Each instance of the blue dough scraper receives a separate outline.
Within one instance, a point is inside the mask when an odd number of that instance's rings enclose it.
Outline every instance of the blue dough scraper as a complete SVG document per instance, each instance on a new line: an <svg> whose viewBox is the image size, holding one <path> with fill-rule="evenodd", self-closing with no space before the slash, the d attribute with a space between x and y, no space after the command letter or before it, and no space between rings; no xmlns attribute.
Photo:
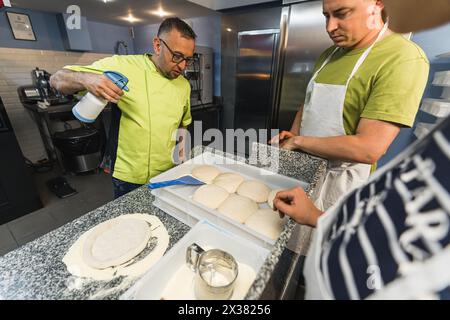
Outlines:
<svg viewBox="0 0 450 320"><path fill-rule="evenodd" d="M159 182L151 183L147 185L149 189L156 189L170 186L179 185L201 185L206 184L190 175L186 175L181 177L177 179Z"/></svg>

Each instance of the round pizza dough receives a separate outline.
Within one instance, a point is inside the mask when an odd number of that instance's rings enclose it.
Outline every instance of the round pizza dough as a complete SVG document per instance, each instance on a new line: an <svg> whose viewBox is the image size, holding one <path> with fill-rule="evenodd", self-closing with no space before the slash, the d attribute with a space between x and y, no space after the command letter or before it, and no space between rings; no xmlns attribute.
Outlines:
<svg viewBox="0 0 450 320"><path fill-rule="evenodd" d="M227 198L229 194L226 190L218 186L213 184L209 185L204 185L197 189L194 194L193 200L209 208L213 209L217 209Z"/></svg>
<svg viewBox="0 0 450 320"><path fill-rule="evenodd" d="M230 193L235 193L236 191L240 185L244 180L244 179L241 175L234 173L226 172L228 173L224 173L220 174L214 179L213 184L214 184L223 188L226 190Z"/></svg>
<svg viewBox="0 0 450 320"><path fill-rule="evenodd" d="M218 211L223 214L243 224L247 218L253 213L259 209L257 203L246 197L234 194L230 194L230 196L219 206Z"/></svg>
<svg viewBox="0 0 450 320"><path fill-rule="evenodd" d="M271 191L268 196L268 201L267 199L268 204L270 207L270 208L274 209L274 207L273 202L277 193L283 190L284 189L275 189Z"/></svg>
<svg viewBox="0 0 450 320"><path fill-rule="evenodd" d="M74 276L76 280L86 278L86 281L96 280L103 281L110 281L115 278L123 276L128 277L132 279L140 277L162 258L168 247L170 240L169 234L166 228L159 218L153 215L146 213L133 213L119 216L103 222L84 232L70 247L64 256L62 260L66 267L68 272ZM151 242L156 241L156 245L148 253L146 248L138 255L126 263L114 267L103 269L97 269L87 265L83 257L83 249L87 240L94 231L104 225L113 223L115 221L124 219L136 219L148 223L151 229ZM108 290L101 290L91 298L107 296ZM125 283L123 281L120 287Z"/></svg>
<svg viewBox="0 0 450 320"><path fill-rule="evenodd" d="M262 203L267 201L268 200L268 196L271 190L271 189L261 182L252 180L247 180L242 183L237 190L237 193L242 196L244 196L258 203Z"/></svg>
<svg viewBox="0 0 450 320"><path fill-rule="evenodd" d="M108 223L102 224L95 228L85 242L83 248L83 259L88 266L97 269L105 269L111 267L120 265L132 259L145 249L151 236L151 232L149 224L145 221L136 219L129 218L127 219L116 219Z"/></svg>
<svg viewBox="0 0 450 320"><path fill-rule="evenodd" d="M219 169L211 165L202 165L193 169L192 174L194 177L208 184L212 183L213 180L221 173Z"/></svg>
<svg viewBox="0 0 450 320"><path fill-rule="evenodd" d="M264 235L271 239L276 240L282 232L286 220L279 217L279 214L271 209L260 209L254 213L246 220L245 225L259 233Z"/></svg>

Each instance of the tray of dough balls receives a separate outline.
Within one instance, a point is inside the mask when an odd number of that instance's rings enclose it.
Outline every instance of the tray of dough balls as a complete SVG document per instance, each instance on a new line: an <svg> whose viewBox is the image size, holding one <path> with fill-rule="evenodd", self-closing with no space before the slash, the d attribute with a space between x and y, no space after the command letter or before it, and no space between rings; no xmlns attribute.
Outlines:
<svg viewBox="0 0 450 320"><path fill-rule="evenodd" d="M152 190L155 200L154 205L186 224L192 227L199 221L205 219L230 231L267 248L271 248L283 230L287 218L281 218L272 208L272 201L278 191L299 186L306 188L308 183L278 174L228 158L208 152L206 152L152 179L152 183L176 179L182 176L190 175L206 183L200 186L173 186Z"/></svg>

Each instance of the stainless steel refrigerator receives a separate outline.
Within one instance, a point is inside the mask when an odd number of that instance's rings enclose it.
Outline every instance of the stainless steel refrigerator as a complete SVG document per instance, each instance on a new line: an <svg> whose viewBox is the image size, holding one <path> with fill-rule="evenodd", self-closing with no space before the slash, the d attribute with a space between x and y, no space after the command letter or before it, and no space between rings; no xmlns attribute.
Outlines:
<svg viewBox="0 0 450 320"><path fill-rule="evenodd" d="M322 13L322 1L300 1L284 0L283 5L279 30L252 30L239 34L238 41L238 53L236 71L236 91L234 127L246 129L251 128L259 129L266 128L289 130L300 105L304 102L307 84L311 78L315 63L322 52L333 44L326 32L325 19Z"/></svg>
<svg viewBox="0 0 450 320"><path fill-rule="evenodd" d="M279 43L279 29L266 29L264 30L245 31L238 33L238 53L236 63L236 86L235 115L234 122L235 128L248 129L252 128L259 129L271 127L270 118L272 103L272 80L274 76L277 47Z"/></svg>

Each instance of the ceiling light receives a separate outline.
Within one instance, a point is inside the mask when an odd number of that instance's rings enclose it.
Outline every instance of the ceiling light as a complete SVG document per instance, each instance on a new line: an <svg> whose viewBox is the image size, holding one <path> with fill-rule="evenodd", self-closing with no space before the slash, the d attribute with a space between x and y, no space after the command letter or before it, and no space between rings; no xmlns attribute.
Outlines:
<svg viewBox="0 0 450 320"><path fill-rule="evenodd" d="M157 15L161 17L164 17L170 15L170 13L166 11L161 7L157 10L152 11L150 12L154 15Z"/></svg>
<svg viewBox="0 0 450 320"><path fill-rule="evenodd" d="M130 12L128 16L122 18L123 20L127 20L128 22L133 23L138 21L142 21L141 20L135 17L134 17Z"/></svg>
<svg viewBox="0 0 450 320"><path fill-rule="evenodd" d="M231 32L233 30L230 28L226 28L226 31Z"/></svg>

